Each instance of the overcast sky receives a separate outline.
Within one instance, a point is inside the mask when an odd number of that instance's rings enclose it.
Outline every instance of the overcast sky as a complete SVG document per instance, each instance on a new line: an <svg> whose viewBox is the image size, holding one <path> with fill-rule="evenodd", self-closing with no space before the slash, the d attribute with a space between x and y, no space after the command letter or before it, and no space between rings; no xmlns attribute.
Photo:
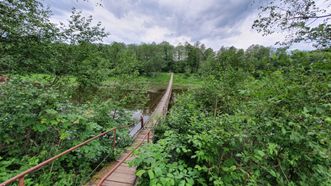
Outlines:
<svg viewBox="0 0 331 186"><path fill-rule="evenodd" d="M47 5L51 8L53 15L51 19L54 23L65 22L69 19L73 7L83 11L84 15L92 15L95 21L101 21L107 32L111 34L108 38L104 39L105 43L117 42L132 43L146 43L167 41L175 45L187 41L191 43L199 41L216 50L223 46L234 46L238 48L246 48L253 44L259 44L267 46L273 46L276 41L282 40L282 35L278 34L264 37L250 28L257 15L257 4L252 4L250 0L102 0L102 6L95 6L101 0L89 0L87 3L82 0L44 0ZM298 44L293 48L306 49L311 48L305 44Z"/></svg>

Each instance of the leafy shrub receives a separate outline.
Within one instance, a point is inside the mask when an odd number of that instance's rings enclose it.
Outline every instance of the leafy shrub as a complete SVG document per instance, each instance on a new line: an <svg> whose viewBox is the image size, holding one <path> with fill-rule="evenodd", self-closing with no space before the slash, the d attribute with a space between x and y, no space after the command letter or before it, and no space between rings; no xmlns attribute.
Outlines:
<svg viewBox="0 0 331 186"><path fill-rule="evenodd" d="M70 102L70 94L62 89L53 87L46 83L41 84L23 80L19 78L12 77L9 82L0 86L0 129L0 182L5 180L61 152L73 146L78 144L95 135L115 127L125 126L130 123L130 119L127 114L123 109L117 108L117 113L120 117L114 118L110 113L114 107L111 102L95 103L90 103L77 105ZM94 168L106 157L108 161L113 160L117 152L112 147L112 141L106 136L65 156L56 161L52 164L34 173L26 178L28 185L35 185L41 183L44 185L81 185L80 181L85 181ZM120 148L127 146L131 142L126 129L118 131L117 135L120 140L116 147Z"/></svg>
<svg viewBox="0 0 331 186"><path fill-rule="evenodd" d="M149 145L141 149L138 154L141 155L132 163L138 166L137 175L141 177L140 185L301 185L331 185L331 142L330 138L331 130L331 116L330 71L326 61L314 59L314 63L300 63L288 64L279 69L254 71L250 74L239 69L234 71L230 68L220 72L220 76L209 78L200 90L192 91L176 98L176 102L166 120L155 130L156 144ZM257 73L261 75L257 77Z"/></svg>

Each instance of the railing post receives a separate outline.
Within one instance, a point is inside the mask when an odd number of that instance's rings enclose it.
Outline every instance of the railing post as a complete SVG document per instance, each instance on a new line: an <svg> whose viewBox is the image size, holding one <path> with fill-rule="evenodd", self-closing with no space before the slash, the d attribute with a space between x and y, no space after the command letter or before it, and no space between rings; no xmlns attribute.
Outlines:
<svg viewBox="0 0 331 186"><path fill-rule="evenodd" d="M115 148L116 144L116 128L114 128L113 133L113 148Z"/></svg>
<svg viewBox="0 0 331 186"><path fill-rule="evenodd" d="M144 119L142 114L140 118L141 124L141 129L145 128L144 127Z"/></svg>
<svg viewBox="0 0 331 186"><path fill-rule="evenodd" d="M24 175L22 178L21 176L18 180L18 186L24 186Z"/></svg>
<svg viewBox="0 0 331 186"><path fill-rule="evenodd" d="M147 143L149 143L150 139L149 140L150 136L150 131L148 131L147 136Z"/></svg>

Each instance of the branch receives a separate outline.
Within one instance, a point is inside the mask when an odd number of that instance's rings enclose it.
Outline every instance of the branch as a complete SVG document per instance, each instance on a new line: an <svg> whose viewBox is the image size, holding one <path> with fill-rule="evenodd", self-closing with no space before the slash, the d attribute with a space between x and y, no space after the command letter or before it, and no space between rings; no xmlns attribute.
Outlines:
<svg viewBox="0 0 331 186"><path fill-rule="evenodd" d="M301 16L290 18L293 19L312 19L313 18L318 19L327 17L331 17L331 14L326 14L328 15L314 16Z"/></svg>

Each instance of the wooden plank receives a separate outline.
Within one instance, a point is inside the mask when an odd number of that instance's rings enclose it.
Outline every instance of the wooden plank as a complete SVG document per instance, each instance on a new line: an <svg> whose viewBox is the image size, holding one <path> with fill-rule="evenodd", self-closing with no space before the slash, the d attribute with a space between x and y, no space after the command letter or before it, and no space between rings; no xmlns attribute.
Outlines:
<svg viewBox="0 0 331 186"><path fill-rule="evenodd" d="M120 170L125 170L130 172L135 171L136 171L136 167L129 167L127 164L126 166L123 162L123 164L117 168Z"/></svg>
<svg viewBox="0 0 331 186"><path fill-rule="evenodd" d="M136 176L131 174L127 174L119 173L115 171L112 175L109 176L106 180L110 181L114 181L123 183L132 184L135 182Z"/></svg>
<svg viewBox="0 0 331 186"><path fill-rule="evenodd" d="M120 166L120 168L119 166L115 172L122 173L135 174L136 170L135 168L130 168L122 166Z"/></svg>
<svg viewBox="0 0 331 186"><path fill-rule="evenodd" d="M124 183L113 181L108 181L106 179L102 185L103 186L132 186L132 184L128 183Z"/></svg>
<svg viewBox="0 0 331 186"><path fill-rule="evenodd" d="M123 163L121 166L127 167L130 168L130 167L127 163ZM116 171L115 170L115 172L116 172Z"/></svg>

